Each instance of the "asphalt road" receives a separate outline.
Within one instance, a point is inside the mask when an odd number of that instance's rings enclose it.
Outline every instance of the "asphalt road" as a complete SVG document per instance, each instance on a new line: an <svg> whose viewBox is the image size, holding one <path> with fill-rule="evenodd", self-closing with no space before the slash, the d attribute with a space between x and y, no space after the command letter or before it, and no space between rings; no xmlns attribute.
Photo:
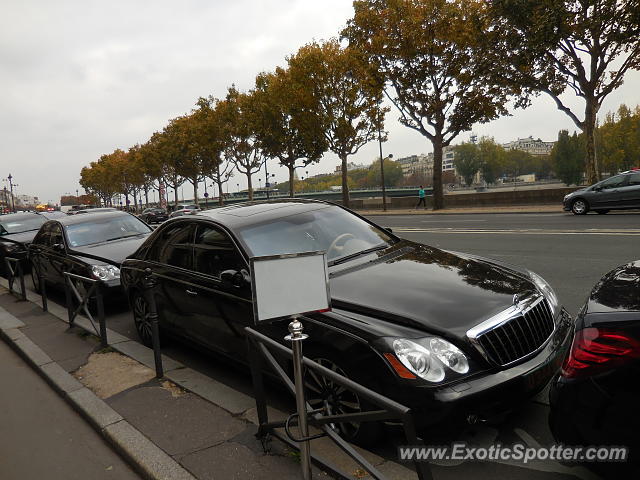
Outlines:
<svg viewBox="0 0 640 480"><path fill-rule="evenodd" d="M618 265L640 258L640 214L635 212L604 215L588 215L580 217L565 213L531 214L402 215L371 216L372 220L382 226L391 227L398 236L445 249L481 255L533 270L549 281L570 313L575 315L593 286L602 275ZM546 445L554 442L547 426L547 407L544 393L499 425L471 427L460 439L478 445L486 445L498 441L504 444L523 442L529 445ZM251 395L252 391L250 375L245 370L230 368L229 364L177 342L172 342L162 349L167 355L236 389ZM582 467L568 468L559 464L528 465L517 478L539 478L540 472L548 472L554 478L595 478ZM109 328L137 340L131 315L124 301L106 305ZM387 442L375 450L377 454L396 459L396 444L403 440L392 432ZM291 408L290 398L282 391L273 387L270 402L274 407L286 410ZM65 296L60 292L50 291L53 300L63 304ZM455 475L467 474L474 476L473 470L466 472L463 466L457 465ZM501 478L514 478L512 472L497 476ZM31 280L27 278L27 285L31 288Z"/></svg>
<svg viewBox="0 0 640 480"><path fill-rule="evenodd" d="M640 258L640 212L602 215L593 214L581 216L565 213L523 214L409 215L370 216L371 220L382 226L390 227L398 235L404 238L449 250L472 253L527 268L544 277L555 289L560 299L571 314L575 314L584 302L594 284L607 272L617 266Z"/></svg>

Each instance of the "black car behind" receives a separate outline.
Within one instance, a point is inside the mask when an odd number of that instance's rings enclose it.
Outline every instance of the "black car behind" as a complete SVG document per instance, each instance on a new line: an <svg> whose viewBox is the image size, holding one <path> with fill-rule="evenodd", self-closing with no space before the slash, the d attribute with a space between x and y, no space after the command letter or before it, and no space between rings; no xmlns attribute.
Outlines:
<svg viewBox="0 0 640 480"><path fill-rule="evenodd" d="M143 341L151 342L148 306L142 293L146 268L151 270L159 281L155 296L163 332L180 336L241 363L247 359L243 327L254 324L248 258L255 256L312 251L327 251L333 311L313 315L304 327L310 338L305 344L306 355L414 409L420 427L445 422L452 424L504 412L541 390L556 372L568 348L573 323L547 283L532 272L510 268L487 259L450 252L404 240L341 207L321 202L292 200L242 204L170 220L161 225L122 266L122 281L132 306L136 328ZM337 412L355 412L367 407L350 393L337 393L332 386L308 380L310 404ZM372 441L375 437L371 423L361 426L341 425L342 434L355 441ZM284 344L287 321L259 327L265 334Z"/></svg>
<svg viewBox="0 0 640 480"><path fill-rule="evenodd" d="M24 270L28 269L28 264L26 254L29 245L42 225L47 220L44 216L34 213L15 213L0 216L0 274L4 276L8 274L5 258L21 258Z"/></svg>
<svg viewBox="0 0 640 480"><path fill-rule="evenodd" d="M36 279L40 273L48 283L60 285L64 284L64 271L102 281L108 291L120 292L120 273L119 266L126 256L134 252L151 232L151 228L131 214L118 211L97 214L75 215L49 221L42 226L29 248L34 284L34 288L38 289Z"/></svg>
<svg viewBox="0 0 640 480"><path fill-rule="evenodd" d="M167 220L169 216L165 209L161 208L146 208L138 217L149 224L156 224L161 223Z"/></svg>
<svg viewBox="0 0 640 480"><path fill-rule="evenodd" d="M637 412L640 402L640 305L640 261L635 261L617 268L605 275L595 286L576 320L576 330L571 350L556 381L552 383L550 426L557 441L568 444L591 445L622 445L631 447L632 461L630 465L601 464L610 473L624 468L635 469L636 479L640 473L640 419Z"/></svg>

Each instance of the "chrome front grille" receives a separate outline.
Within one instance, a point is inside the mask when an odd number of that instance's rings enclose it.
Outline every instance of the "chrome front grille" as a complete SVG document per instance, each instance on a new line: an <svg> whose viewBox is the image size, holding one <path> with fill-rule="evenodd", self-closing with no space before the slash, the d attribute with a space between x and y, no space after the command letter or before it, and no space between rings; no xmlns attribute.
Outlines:
<svg viewBox="0 0 640 480"><path fill-rule="evenodd" d="M514 307L506 318L482 331L476 331L474 335L470 337L491 362L503 366L509 364L534 352L542 346L554 331L554 321L552 313L544 297L539 297L524 308L520 307Z"/></svg>

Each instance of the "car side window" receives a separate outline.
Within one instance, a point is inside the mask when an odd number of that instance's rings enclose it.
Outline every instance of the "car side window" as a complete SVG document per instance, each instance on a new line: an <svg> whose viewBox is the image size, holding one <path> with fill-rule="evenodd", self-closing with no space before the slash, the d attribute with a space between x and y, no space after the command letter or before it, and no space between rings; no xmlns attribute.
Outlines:
<svg viewBox="0 0 640 480"><path fill-rule="evenodd" d="M60 225L58 224L54 224L50 226L50 245L52 246L58 244L62 244L64 243L62 230Z"/></svg>
<svg viewBox="0 0 640 480"><path fill-rule="evenodd" d="M34 239L33 243L37 245L48 246L50 245L50 225L44 225L37 234Z"/></svg>
<svg viewBox="0 0 640 480"><path fill-rule="evenodd" d="M184 223L180 223L164 230L151 247L147 256L149 260L156 261L165 264L187 269L191 268L191 262L193 238L193 226Z"/></svg>
<svg viewBox="0 0 640 480"><path fill-rule="evenodd" d="M617 175L619 176L612 177L604 181L600 185L600 187L605 190L610 189L617 188L623 186L626 182L626 176L622 175Z"/></svg>
<svg viewBox="0 0 640 480"><path fill-rule="evenodd" d="M630 175L629 176L628 181L628 185L631 186L640 186L640 172L638 173L634 173Z"/></svg>
<svg viewBox="0 0 640 480"><path fill-rule="evenodd" d="M212 276L219 277L221 273L226 270L234 270L239 271L246 267L243 257L238 250L227 234L221 230L211 225L198 225L196 233L196 238L194 244L194 270L200 273Z"/></svg>

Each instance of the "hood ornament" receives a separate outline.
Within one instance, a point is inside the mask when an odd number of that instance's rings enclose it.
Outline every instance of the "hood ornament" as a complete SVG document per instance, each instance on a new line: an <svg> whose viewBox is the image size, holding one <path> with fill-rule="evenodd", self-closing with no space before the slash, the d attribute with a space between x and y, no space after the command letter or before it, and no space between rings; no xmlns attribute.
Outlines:
<svg viewBox="0 0 640 480"><path fill-rule="evenodd" d="M520 298L519 294L515 293L513 297L513 304L517 306L520 299Z"/></svg>

